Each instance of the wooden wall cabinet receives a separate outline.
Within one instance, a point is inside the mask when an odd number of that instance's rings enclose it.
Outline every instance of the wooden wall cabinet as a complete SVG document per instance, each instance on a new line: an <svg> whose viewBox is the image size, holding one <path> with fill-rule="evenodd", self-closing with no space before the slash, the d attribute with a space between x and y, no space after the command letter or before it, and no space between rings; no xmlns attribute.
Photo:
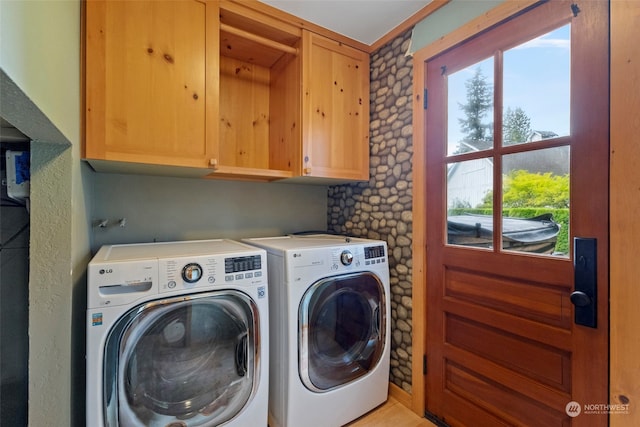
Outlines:
<svg viewBox="0 0 640 427"><path fill-rule="evenodd" d="M209 164L214 155L214 145L217 122L206 119L217 116L217 76L209 71L217 68L218 54L206 42L215 35L218 19L217 3L192 0L182 1L90 1L85 2L85 137L84 156L96 170L105 170L162 173L167 170L157 166L172 166L177 168L168 173L199 176L210 173Z"/></svg>
<svg viewBox="0 0 640 427"><path fill-rule="evenodd" d="M85 7L85 157L96 170L268 181L291 178L304 182L330 182L368 179L369 54L301 28L301 23L289 21L286 15L265 12L250 2L223 0L142 1L126 2L87 0Z"/></svg>
<svg viewBox="0 0 640 427"><path fill-rule="evenodd" d="M303 142L302 165L298 173L304 176L353 180L369 180L369 54L309 31L304 31L302 52L303 56Z"/></svg>

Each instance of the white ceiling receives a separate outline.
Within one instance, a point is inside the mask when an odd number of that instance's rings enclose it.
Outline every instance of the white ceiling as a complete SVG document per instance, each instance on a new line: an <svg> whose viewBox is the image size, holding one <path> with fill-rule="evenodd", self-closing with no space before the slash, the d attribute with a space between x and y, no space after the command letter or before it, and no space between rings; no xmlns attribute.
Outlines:
<svg viewBox="0 0 640 427"><path fill-rule="evenodd" d="M366 44L371 45L383 36L431 2L431 0L259 0L265 3L303 19L326 28L343 35Z"/></svg>

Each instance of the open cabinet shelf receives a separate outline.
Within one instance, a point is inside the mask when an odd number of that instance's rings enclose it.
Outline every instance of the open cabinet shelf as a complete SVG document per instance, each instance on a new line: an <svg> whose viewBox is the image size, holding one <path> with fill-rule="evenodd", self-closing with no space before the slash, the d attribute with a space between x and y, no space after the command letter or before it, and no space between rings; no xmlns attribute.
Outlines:
<svg viewBox="0 0 640 427"><path fill-rule="evenodd" d="M252 15L251 11L236 3L222 2L220 12L220 71L218 157L214 176L220 172L250 174L254 171L274 179L293 177L291 156L295 155L300 141L300 104L299 100L301 67L300 62L300 29L274 19L270 20ZM283 132L286 127L292 128L294 132Z"/></svg>

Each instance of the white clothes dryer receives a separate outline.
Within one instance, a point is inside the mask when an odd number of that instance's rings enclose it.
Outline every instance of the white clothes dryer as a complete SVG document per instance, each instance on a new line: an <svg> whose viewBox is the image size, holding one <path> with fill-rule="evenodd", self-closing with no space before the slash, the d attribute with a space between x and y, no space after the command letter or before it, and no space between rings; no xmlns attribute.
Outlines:
<svg viewBox="0 0 640 427"><path fill-rule="evenodd" d="M256 247L229 240L201 240L195 241L103 246L89 263L88 272L86 422L90 427L117 427L266 426L268 402L268 297L266 252Z"/></svg>
<svg viewBox="0 0 640 427"><path fill-rule="evenodd" d="M382 241L327 235L306 235L247 239L243 241L267 250L270 293L270 376L269 427L336 427L346 424L386 401L388 395L390 344L390 290L387 245Z"/></svg>

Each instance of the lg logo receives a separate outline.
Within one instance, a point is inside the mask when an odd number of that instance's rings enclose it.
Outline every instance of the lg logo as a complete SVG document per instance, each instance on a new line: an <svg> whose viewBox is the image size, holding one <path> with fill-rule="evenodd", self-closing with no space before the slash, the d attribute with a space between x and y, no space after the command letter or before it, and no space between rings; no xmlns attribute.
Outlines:
<svg viewBox="0 0 640 427"><path fill-rule="evenodd" d="M113 272L113 269L109 268L107 269L101 269L99 270L99 274L109 274Z"/></svg>

